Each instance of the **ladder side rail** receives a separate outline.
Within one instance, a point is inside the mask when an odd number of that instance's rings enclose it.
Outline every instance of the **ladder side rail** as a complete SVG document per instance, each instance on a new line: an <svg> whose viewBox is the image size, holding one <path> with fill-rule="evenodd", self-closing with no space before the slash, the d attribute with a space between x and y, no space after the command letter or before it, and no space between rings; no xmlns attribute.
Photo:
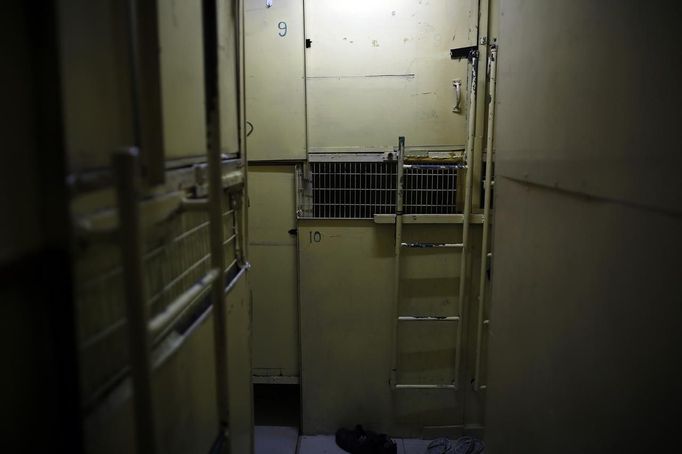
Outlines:
<svg viewBox="0 0 682 454"><path fill-rule="evenodd" d="M497 50L493 46L489 59L489 93L490 91L487 128L486 145L486 168L484 184L484 206L482 236L481 259L480 276L478 302L476 350L475 363L474 390L479 391L481 387L482 340L484 327L484 314L486 282L486 274L488 258L488 240L490 225L492 176L493 156L493 139L494 117L496 82L496 64Z"/></svg>
<svg viewBox="0 0 682 454"><path fill-rule="evenodd" d="M470 217L471 215L471 198L473 151L475 136L476 101L477 81L477 63L478 57L477 53L472 52L470 63L470 84L468 122L468 132L466 148L466 172L464 192L464 208L463 219L462 248L460 266L460 279L458 293L458 315L462 321L457 328L455 360L454 381L455 389L459 389L461 362L462 352L461 352L463 332L464 310L464 300L466 293L466 283L469 246L468 242Z"/></svg>
<svg viewBox="0 0 682 454"><path fill-rule="evenodd" d="M390 384L395 388L397 381L398 347L397 337L400 295L400 256L402 245L402 226L404 170L405 138L401 136L399 139L397 167L396 171L395 232L394 257L394 289L393 316L391 320L391 325L392 329L391 334L392 358L390 376Z"/></svg>

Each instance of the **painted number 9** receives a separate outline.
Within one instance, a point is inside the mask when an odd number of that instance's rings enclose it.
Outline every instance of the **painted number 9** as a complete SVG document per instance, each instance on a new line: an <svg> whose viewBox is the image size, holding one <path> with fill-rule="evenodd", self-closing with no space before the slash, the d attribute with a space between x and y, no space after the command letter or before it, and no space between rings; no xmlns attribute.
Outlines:
<svg viewBox="0 0 682 454"><path fill-rule="evenodd" d="M321 233L318 231L314 231L316 232L309 232L310 239L310 243L314 243L312 242L319 243L321 240Z"/></svg>
<svg viewBox="0 0 682 454"><path fill-rule="evenodd" d="M281 37L283 37L287 35L288 28L286 22L281 21L281 22L278 23L278 29L280 30L277 34Z"/></svg>

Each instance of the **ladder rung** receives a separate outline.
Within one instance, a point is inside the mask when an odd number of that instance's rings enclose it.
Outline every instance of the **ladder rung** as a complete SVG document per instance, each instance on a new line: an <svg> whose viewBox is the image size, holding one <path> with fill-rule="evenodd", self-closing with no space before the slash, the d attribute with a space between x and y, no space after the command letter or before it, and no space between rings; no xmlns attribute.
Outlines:
<svg viewBox="0 0 682 454"><path fill-rule="evenodd" d="M453 384L396 384L395 387L397 389L456 389L456 386Z"/></svg>
<svg viewBox="0 0 682 454"><path fill-rule="evenodd" d="M463 243L424 243L412 242L410 243L404 242L400 244L402 247L413 248L463 248Z"/></svg>
<svg viewBox="0 0 682 454"><path fill-rule="evenodd" d="M457 316L399 316L398 319L400 321L448 321L446 322L455 321L459 321L461 317Z"/></svg>

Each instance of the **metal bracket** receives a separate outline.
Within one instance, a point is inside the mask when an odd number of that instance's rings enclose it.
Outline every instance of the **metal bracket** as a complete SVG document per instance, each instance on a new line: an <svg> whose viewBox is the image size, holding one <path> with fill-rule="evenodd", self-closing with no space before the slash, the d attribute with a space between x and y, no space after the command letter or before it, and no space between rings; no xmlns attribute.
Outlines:
<svg viewBox="0 0 682 454"><path fill-rule="evenodd" d="M470 60L478 55L477 46L468 46L466 47L456 48L450 50L450 55L451 59L456 60L460 60L466 58ZM473 51L476 54L472 54Z"/></svg>

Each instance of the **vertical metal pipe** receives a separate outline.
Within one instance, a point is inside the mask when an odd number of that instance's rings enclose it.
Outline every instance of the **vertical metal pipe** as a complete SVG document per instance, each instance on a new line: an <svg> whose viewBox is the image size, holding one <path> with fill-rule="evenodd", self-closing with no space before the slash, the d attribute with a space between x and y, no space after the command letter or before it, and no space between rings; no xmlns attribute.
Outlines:
<svg viewBox="0 0 682 454"><path fill-rule="evenodd" d="M207 168L209 188L209 236L212 268L219 270L219 276L214 282L211 289L214 323L214 339L216 374L217 405L219 421L219 430L224 430L228 425L229 410L228 401L226 313L224 297L225 268L223 206L224 190L222 184L221 125L220 104L220 64L219 46L220 42L218 9L216 0L204 0L203 6L204 10L203 20L204 36L205 104L208 126Z"/></svg>
<svg viewBox="0 0 682 454"><path fill-rule="evenodd" d="M119 229L118 230L122 264L126 310L128 343L133 391L134 419L137 452L152 454L157 453L157 445L154 416L151 375L151 353L148 329L148 312L145 300L145 293L143 269L143 249L139 208L140 190L138 152L136 148L114 153L112 161L117 199Z"/></svg>
<svg viewBox="0 0 682 454"><path fill-rule="evenodd" d="M220 424L222 428L227 427L229 414L227 389L228 385L227 362L226 312L223 291L225 283L225 257L223 243L224 232L222 219L223 203L222 171L221 166L222 162L219 144L219 140L212 140L208 152L209 194L209 232L211 256L211 267L219 271L219 277L214 281L212 291L212 300L214 320L214 336L216 363L217 402Z"/></svg>
<svg viewBox="0 0 682 454"><path fill-rule="evenodd" d="M141 148L145 174L145 179L151 184L159 184L165 181L164 143L163 132L163 118L161 94L161 66L160 68L158 9L157 0L127 0L129 19L129 44L132 87L132 121L134 141Z"/></svg>
<svg viewBox="0 0 682 454"><path fill-rule="evenodd" d="M401 136L399 140L398 159L397 163L395 225L394 264L394 304L393 317L391 321L392 333L391 338L392 356L390 380L391 386L395 388L397 384L398 348L397 337L400 296L400 258L402 239L402 223L403 201L403 181L405 145L405 138Z"/></svg>
<svg viewBox="0 0 682 454"><path fill-rule="evenodd" d="M475 9L479 12L478 27L478 45L477 47L478 53L477 74L485 73L488 58L489 22L491 0L478 0L478 5ZM484 138L482 128L476 132L473 151L472 174L473 181L480 182L482 175L482 154ZM483 124L485 120L486 87L486 82L485 77L479 81L476 100L477 112L475 119L476 124ZM471 191L472 206L476 207L480 206L481 196L480 184L474 184Z"/></svg>
<svg viewBox="0 0 682 454"><path fill-rule="evenodd" d="M464 300L466 293L467 266L469 246L468 241L471 206L471 193L473 166L473 150L475 138L476 101L477 77L477 55L471 59L471 82L468 118L468 132L466 148L466 171L464 192L463 234L462 239L463 247L461 252L460 271L460 279L458 295L458 314L460 318L460 322L457 328L454 384L456 389L459 389L462 349L463 326L465 318L464 312Z"/></svg>
<svg viewBox="0 0 682 454"><path fill-rule="evenodd" d="M238 60L237 68L239 119L239 136L240 156L242 163L244 184L243 189L240 217L241 229L241 247L242 259L245 264L248 260L248 251L249 247L248 232L248 209L249 205L248 190L249 181L248 174L248 148L247 144L246 95L245 58L245 9L244 0L231 0L236 6L236 14L235 29L237 49L236 56Z"/></svg>
<svg viewBox="0 0 682 454"><path fill-rule="evenodd" d="M483 323L485 299L487 259L488 240L490 223L490 214L493 156L493 139L494 117L496 82L496 60L497 50L493 47L490 54L489 73L489 93L490 91L487 125L486 148L486 167L484 185L484 203L480 276L478 302L476 352L475 365L474 388L477 392L480 388L480 378L482 354L482 340L484 327Z"/></svg>

